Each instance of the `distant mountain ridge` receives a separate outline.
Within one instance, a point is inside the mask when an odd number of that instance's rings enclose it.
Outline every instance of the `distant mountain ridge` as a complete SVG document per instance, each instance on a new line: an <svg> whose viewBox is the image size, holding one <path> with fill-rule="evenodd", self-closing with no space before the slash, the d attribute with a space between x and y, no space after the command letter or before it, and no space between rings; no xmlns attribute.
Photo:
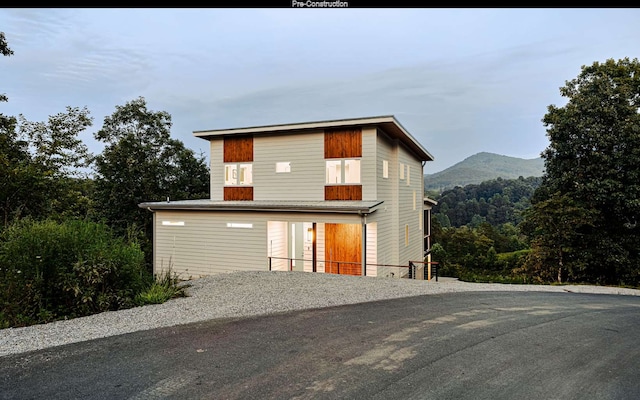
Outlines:
<svg viewBox="0 0 640 400"><path fill-rule="evenodd" d="M485 152L482 152L469 157L458 163L442 171L432 174L425 174L424 179L426 191L437 191L439 192L459 186L465 186L471 184L478 184L485 181L496 179L499 177L505 179L516 179L521 176L526 178L531 176L540 177L544 175L544 160L541 158L529 159L525 159Z"/></svg>

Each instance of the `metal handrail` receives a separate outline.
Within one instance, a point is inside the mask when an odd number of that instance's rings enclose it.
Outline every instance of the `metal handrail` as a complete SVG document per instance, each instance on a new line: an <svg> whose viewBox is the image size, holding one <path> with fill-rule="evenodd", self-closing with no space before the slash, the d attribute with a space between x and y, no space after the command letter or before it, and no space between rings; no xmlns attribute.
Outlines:
<svg viewBox="0 0 640 400"><path fill-rule="evenodd" d="M416 279L416 264L432 265L436 265L435 274L436 281L438 281L438 267L437 269L438 262L409 261L409 265L382 264L374 263L366 263L364 267L373 266L380 267L403 268L408 268L410 279ZM268 256L268 263L269 271L272 271L272 259L281 260L288 260L288 270L293 272L293 261L312 262L313 260L301 258L280 257ZM340 264L350 264L363 266L361 262L338 261L332 260L316 260L316 262L327 263L333 263L337 264L338 275L340 273ZM425 279L426 281L426 274Z"/></svg>

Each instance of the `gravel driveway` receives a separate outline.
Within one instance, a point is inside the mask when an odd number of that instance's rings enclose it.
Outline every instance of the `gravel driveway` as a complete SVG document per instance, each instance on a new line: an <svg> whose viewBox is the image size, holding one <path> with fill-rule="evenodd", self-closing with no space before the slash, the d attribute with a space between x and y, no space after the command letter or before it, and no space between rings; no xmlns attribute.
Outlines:
<svg viewBox="0 0 640 400"><path fill-rule="evenodd" d="M640 290L608 287L575 285L554 286L546 285L522 285L467 283L448 278L440 278L438 282L392 278L361 277L316 273L293 272L237 272L211 276L189 281L188 297L175 299L163 304L143 306L125 310L109 312L63 321L20 328L0 329L0 356L17 353L137 331L184 324L218 318L233 318L365 302L413 296L465 291L535 291L608 294L639 296Z"/></svg>

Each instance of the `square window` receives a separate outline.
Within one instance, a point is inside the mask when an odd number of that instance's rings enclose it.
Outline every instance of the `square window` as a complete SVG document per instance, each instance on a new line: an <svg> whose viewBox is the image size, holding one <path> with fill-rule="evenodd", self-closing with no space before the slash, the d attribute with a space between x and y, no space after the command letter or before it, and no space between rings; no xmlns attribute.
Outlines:
<svg viewBox="0 0 640 400"><path fill-rule="evenodd" d="M225 172L224 181L226 186L245 185L253 185L252 176L252 164L225 164Z"/></svg>
<svg viewBox="0 0 640 400"><path fill-rule="evenodd" d="M289 162L276 162L276 173L287 173L291 172L291 163Z"/></svg>

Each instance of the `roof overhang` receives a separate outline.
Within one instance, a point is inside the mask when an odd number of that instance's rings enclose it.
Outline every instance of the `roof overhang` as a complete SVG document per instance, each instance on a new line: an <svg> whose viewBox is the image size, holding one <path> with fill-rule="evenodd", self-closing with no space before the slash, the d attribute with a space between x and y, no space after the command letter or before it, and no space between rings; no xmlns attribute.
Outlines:
<svg viewBox="0 0 640 400"><path fill-rule="evenodd" d="M193 132L194 136L208 140L218 137L229 135L252 135L282 133L291 133L295 132L321 130L323 129L362 126L374 126L380 128L390 137L398 140L404 144L411 150L423 161L433 161L433 156L400 124L392 114L388 116L367 117L352 119L343 119L298 123L269 125L240 128L196 131Z"/></svg>
<svg viewBox="0 0 640 400"><path fill-rule="evenodd" d="M428 204L434 206L438 204L438 202L434 199L432 199L428 197L424 197L423 200L424 204L426 205Z"/></svg>
<svg viewBox="0 0 640 400"><path fill-rule="evenodd" d="M152 211L161 210L182 210L205 211L240 211L263 212L295 212L318 213L358 214L363 215L370 214L376 211L383 202L382 200L368 201L250 201L214 201L206 199L200 200L191 200L160 202L150 202L140 203L139 207Z"/></svg>

